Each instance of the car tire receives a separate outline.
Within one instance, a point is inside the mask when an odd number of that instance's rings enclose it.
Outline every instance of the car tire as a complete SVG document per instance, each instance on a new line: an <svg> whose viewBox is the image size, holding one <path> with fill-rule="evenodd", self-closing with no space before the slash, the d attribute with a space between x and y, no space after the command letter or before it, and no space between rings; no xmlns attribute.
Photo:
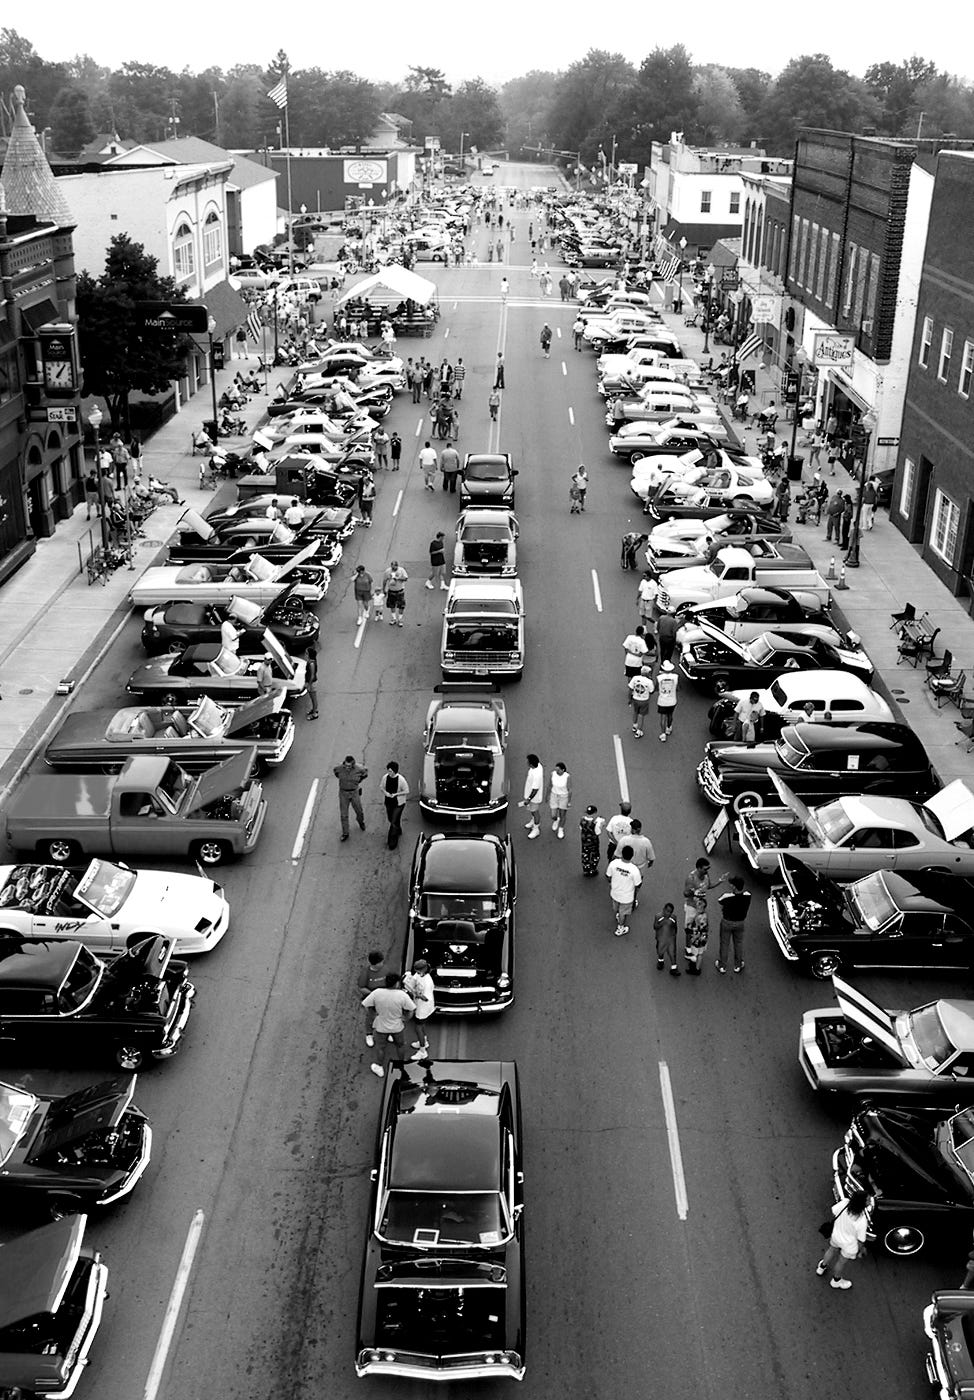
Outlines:
<svg viewBox="0 0 974 1400"><path fill-rule="evenodd" d="M763 794L754 789L747 789L736 794L732 801L732 808L735 813L740 813L747 810L752 810L763 807L765 803Z"/></svg>
<svg viewBox="0 0 974 1400"><path fill-rule="evenodd" d="M39 844L38 852L45 860L57 865L70 865L79 861L81 854L80 846L76 841L60 838L56 838Z"/></svg>
<svg viewBox="0 0 974 1400"><path fill-rule="evenodd" d="M841 958L837 951L831 950L822 950L810 956L808 965L812 976L819 980L828 980L841 968L842 962Z"/></svg>
<svg viewBox="0 0 974 1400"><path fill-rule="evenodd" d="M923 1231L914 1225L903 1224L888 1228L883 1235L882 1240L883 1246L886 1252L896 1257L909 1257L914 1256L923 1250L926 1240Z"/></svg>
<svg viewBox="0 0 974 1400"><path fill-rule="evenodd" d="M116 1046L115 1053L115 1060L119 1068L129 1071L137 1071L143 1066L145 1059L145 1052L138 1046L123 1043Z"/></svg>
<svg viewBox="0 0 974 1400"><path fill-rule="evenodd" d="M213 867L224 863L230 858L231 848L226 842L214 839L209 839L195 842L192 851L192 857L205 867Z"/></svg>
<svg viewBox="0 0 974 1400"><path fill-rule="evenodd" d="M629 457L630 464L634 465L648 455L648 454L639 449L631 453Z"/></svg>

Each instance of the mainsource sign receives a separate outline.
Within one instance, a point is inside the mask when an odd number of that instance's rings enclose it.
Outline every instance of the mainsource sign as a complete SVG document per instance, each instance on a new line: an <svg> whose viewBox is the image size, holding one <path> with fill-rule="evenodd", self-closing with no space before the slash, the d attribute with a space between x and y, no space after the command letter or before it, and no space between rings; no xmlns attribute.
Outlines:
<svg viewBox="0 0 974 1400"><path fill-rule="evenodd" d="M855 337L851 335L845 335L829 332L815 332L812 361L817 365L842 368L851 368L853 364Z"/></svg>

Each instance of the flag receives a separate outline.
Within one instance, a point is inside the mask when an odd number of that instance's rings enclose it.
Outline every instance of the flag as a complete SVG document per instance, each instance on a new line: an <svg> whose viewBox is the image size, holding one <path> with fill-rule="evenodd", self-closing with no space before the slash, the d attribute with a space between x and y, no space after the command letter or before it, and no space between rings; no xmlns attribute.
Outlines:
<svg viewBox="0 0 974 1400"><path fill-rule="evenodd" d="M680 258L673 256L666 260L662 265L657 275L660 280L665 283L670 281L676 274L680 266Z"/></svg>
<svg viewBox="0 0 974 1400"><path fill-rule="evenodd" d="M286 108L288 100L287 85L287 74L285 73L269 92L265 95L271 100L281 109Z"/></svg>
<svg viewBox="0 0 974 1400"><path fill-rule="evenodd" d="M258 312L254 308L247 317L247 325L250 336L255 342L261 341L262 325Z"/></svg>
<svg viewBox="0 0 974 1400"><path fill-rule="evenodd" d="M735 363L739 364L759 350L763 344L763 337L753 332L740 346L736 352L734 357Z"/></svg>

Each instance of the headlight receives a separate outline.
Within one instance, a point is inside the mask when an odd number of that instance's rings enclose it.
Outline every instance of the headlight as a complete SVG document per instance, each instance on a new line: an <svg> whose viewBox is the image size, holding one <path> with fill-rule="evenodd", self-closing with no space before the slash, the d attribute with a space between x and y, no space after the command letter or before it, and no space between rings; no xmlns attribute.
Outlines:
<svg viewBox="0 0 974 1400"><path fill-rule="evenodd" d="M506 974L501 974L497 979L497 986L499 990L506 990L510 985L510 977Z"/></svg>

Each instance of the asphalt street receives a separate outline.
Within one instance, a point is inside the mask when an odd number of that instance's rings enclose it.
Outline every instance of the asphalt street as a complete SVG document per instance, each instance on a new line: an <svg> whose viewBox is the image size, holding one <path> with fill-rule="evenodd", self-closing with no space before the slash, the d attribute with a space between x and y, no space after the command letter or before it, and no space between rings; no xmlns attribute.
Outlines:
<svg viewBox="0 0 974 1400"><path fill-rule="evenodd" d="M851 1292L833 1293L813 1272L830 1195L830 1157L845 1125L815 1102L796 1065L800 1013L831 1001L831 987L792 975L767 933L763 886L755 881L745 974L717 976L711 955L699 980L656 973L650 920L666 899L676 903L714 812L698 798L693 774L705 737L706 699L682 687L672 741L631 737L620 643L635 621L636 575L619 570L619 538L633 517L627 470L610 458L591 354L571 349L572 306L542 300L528 272L527 211L516 211L510 300L501 306L497 265L435 271L443 314L433 341L403 343L401 353L465 359L460 451L498 445L514 454L528 641L524 683L507 688L515 795L530 751L568 764L575 794L566 840L527 840L514 807L510 816L519 868L516 1003L502 1020L433 1026L436 1055L517 1059L524 1097L528 1303L527 1397L801 1400L827 1392L871 1400L925 1396L920 1312L932 1289L958 1282L958 1266L871 1257L854 1267ZM369 948L402 949L409 867L420 818L411 805L400 850L388 852L378 782L387 759L396 758L416 791L422 724L438 670L442 594L424 589L428 539L455 523L455 497L425 491L415 457L429 431L419 408L400 395L388 422L404 437L403 472L381 479L373 531L357 531L322 609L320 721L304 723L288 763L265 781L271 808L259 850L225 874L234 920L223 945L193 966L199 993L183 1053L140 1077L138 1101L155 1125L154 1163L133 1198L89 1227L110 1262L112 1296L81 1394L94 1400L320 1399L362 1394L353 1367L357 1289L380 1084L369 1072L355 980ZM582 878L576 820L590 801L608 816L628 794L658 854L627 939L613 938L607 883ZM410 572L405 629L374 623L359 637L350 580L357 561L377 576L393 556ZM123 703L124 682L141 657L134 617L78 699L77 709ZM368 765L368 829L340 845L334 766L349 752ZM953 987L931 979L861 978L886 1006L915 1005ZM508 366L501 421L490 425L486 399L498 349ZM568 477L581 460L592 476L585 515L569 516ZM532 167L502 166L494 180L526 187L547 180ZM435 1386L383 1380L368 1387L388 1396L434 1394ZM25 1075L31 1083L70 1088L78 1074ZM542 358L538 334L546 318L556 332L550 361ZM203 1227L192 1259L184 1248L197 1211ZM714 869L742 869L721 843Z"/></svg>

